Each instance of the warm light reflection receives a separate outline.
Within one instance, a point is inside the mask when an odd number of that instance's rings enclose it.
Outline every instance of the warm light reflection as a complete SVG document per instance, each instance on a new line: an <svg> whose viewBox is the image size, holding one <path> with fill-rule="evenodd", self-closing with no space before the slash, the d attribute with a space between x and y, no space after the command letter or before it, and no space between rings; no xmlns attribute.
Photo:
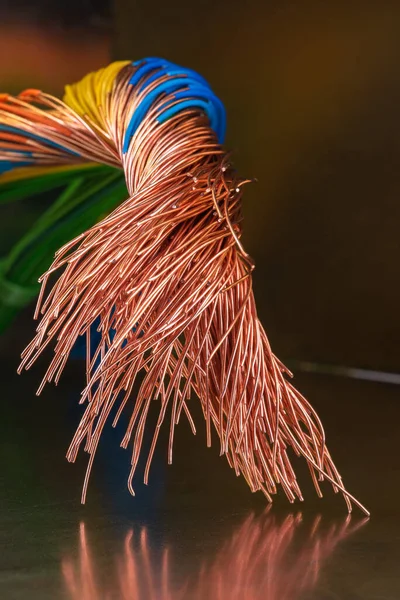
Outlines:
<svg viewBox="0 0 400 600"><path fill-rule="evenodd" d="M216 600L240 599L247 600L294 600L306 591L310 591L317 583L320 570L338 544L354 532L365 523L367 519L352 522L349 516L344 521L333 523L325 527L321 516L317 516L309 525L303 523L302 513L296 515L290 514L282 521L271 516L260 520L251 515L234 534L231 539L220 551L209 569L204 570L199 576L194 597L198 600L205 598Z"/></svg>
<svg viewBox="0 0 400 600"><path fill-rule="evenodd" d="M288 515L283 521L271 515L259 517L250 515L217 554L212 562L199 565L194 576L186 576L176 555L173 561L169 548L163 548L159 553L151 546L146 528L142 527L137 537L131 529L126 535L121 556L106 556L96 564L96 559L92 554L84 523L80 524L79 558L76 564L70 557L62 560L62 572L71 600L105 600L113 598L124 600L178 600L182 599L204 600L295 600L306 591L310 591L317 583L320 571L338 544L362 526L366 520L354 522L348 517L344 522L325 525L320 515L309 525L303 523L302 514Z"/></svg>

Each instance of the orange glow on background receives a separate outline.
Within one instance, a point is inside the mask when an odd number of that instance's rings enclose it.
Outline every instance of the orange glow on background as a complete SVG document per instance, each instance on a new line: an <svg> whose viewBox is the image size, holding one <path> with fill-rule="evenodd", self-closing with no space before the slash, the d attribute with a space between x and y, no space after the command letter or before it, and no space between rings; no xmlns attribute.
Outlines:
<svg viewBox="0 0 400 600"><path fill-rule="evenodd" d="M46 89L48 93L61 94L66 83L78 80L88 72L99 68L109 63L111 59L110 50L110 34L102 32L91 32L75 30L49 28L26 24L17 24L13 25L1 23L0 28L0 75L1 89L11 92L18 91L26 86Z"/></svg>

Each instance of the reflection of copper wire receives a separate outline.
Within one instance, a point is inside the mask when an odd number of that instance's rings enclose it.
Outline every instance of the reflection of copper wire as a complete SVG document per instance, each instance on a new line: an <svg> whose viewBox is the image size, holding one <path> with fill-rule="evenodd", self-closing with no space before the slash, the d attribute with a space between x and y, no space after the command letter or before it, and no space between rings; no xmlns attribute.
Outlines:
<svg viewBox="0 0 400 600"><path fill-rule="evenodd" d="M241 200L244 181L238 178L204 114L191 108L160 124L155 117L167 98L156 99L124 151L124 131L144 92L128 84L137 67L128 64L121 69L101 106L89 85L85 89L87 105L81 116L61 101L35 90L28 90L18 99L7 98L0 113L5 122L35 130L86 160L122 166L130 197L106 218L60 249L43 278L35 317L41 316L36 336L23 353L20 369L29 368L48 344L55 340L55 353L37 393L50 380L58 381L78 335L87 335L87 384L80 401L88 404L66 457L73 462L82 444L90 455L82 499L86 496L88 480L103 427L117 404L114 427L130 396L139 372L144 374L121 445L125 448L134 439L128 487L133 495L132 481L140 455L147 416L153 399L159 401L160 411L144 474L146 483L161 425L169 411L170 427L167 462L171 463L175 427L183 413L196 432L189 408L193 391L199 397L206 423L207 444L211 446L211 425L220 438L220 448L237 474L243 474L252 491L261 490L269 501L280 483L290 502L303 498L288 454L288 447L307 460L317 493L321 496L319 482L326 479L343 494L350 512L352 503L367 511L345 488L325 444L325 433L314 409L284 376L292 376L272 352L265 332L257 316L251 281L252 262L241 243ZM43 143L32 141L38 164L76 160L75 156L54 147L42 152ZM90 327L100 317L101 340L91 360ZM45 299L44 291L54 271L62 271ZM50 109L43 112L37 105Z"/></svg>
<svg viewBox="0 0 400 600"><path fill-rule="evenodd" d="M254 600L293 600L303 592L315 587L323 564L333 552L338 543L344 540L362 526L367 520L360 521L352 525L349 516L344 522L332 524L327 531L322 528L322 517L317 516L310 527L303 524L301 512L296 515L290 514L280 524L274 517L257 520L253 515L249 516L227 545L223 546L209 569L205 569L206 576L199 577L196 593L193 597L197 600L204 598L212 598L216 600L226 600L230 598Z"/></svg>
<svg viewBox="0 0 400 600"><path fill-rule="evenodd" d="M288 515L281 523L270 514L260 518L250 515L233 535L230 541L221 547L211 565L203 564L191 578L184 577L184 584L177 583L178 570L175 575L175 563L170 564L171 552L167 547L162 550L161 559L156 559L151 550L147 530L143 527L136 545L132 529L125 538L123 559L117 559L116 577L111 570L111 578L105 581L99 577L100 573L90 552L84 524L80 524L80 561L79 570L69 558L62 561L62 572L71 600L96 600L115 597L128 600L177 600L182 599L205 600L294 600L306 591L311 591L317 584L320 571L339 543L345 540L364 524L365 520L352 524L349 516L344 522L332 524L326 531L320 516L316 517L309 527L302 522L302 514Z"/></svg>

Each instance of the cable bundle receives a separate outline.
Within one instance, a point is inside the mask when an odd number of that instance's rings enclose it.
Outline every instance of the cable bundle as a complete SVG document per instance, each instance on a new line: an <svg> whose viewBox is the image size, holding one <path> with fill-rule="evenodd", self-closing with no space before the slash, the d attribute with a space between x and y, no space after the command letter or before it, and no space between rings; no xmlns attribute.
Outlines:
<svg viewBox="0 0 400 600"><path fill-rule="evenodd" d="M225 133L225 109L206 81L195 72L154 57L134 63L120 62L85 77L81 82L67 87L63 102L36 90L27 90L17 98L3 96L0 108L0 154L3 186L27 177L51 176L63 170L94 171L100 162L107 171L100 178L114 177L120 186L122 169L128 197L104 217L57 250L53 263L40 279L42 284L35 316L40 318L36 336L23 353L20 370L30 367L48 344L55 342L54 356L37 393L49 381L58 381L78 336L87 337L86 365L87 383L80 400L87 406L66 457L73 462L82 444L90 457L83 493L85 499L89 474L103 428L112 412L115 426L124 408L130 406L131 418L121 446L133 446L128 486L133 494L132 482L141 450L148 412L153 401L158 401L159 415L145 470L146 482L162 422L169 420L168 459L171 463L175 427L184 416L196 432L189 408L194 395L199 398L206 423L207 444L211 445L212 427L219 434L220 450L238 475L244 475L252 491L261 490L270 502L280 484L291 502L302 496L287 450L306 458L317 493L321 495L319 482L326 479L344 495L349 511L353 502L366 511L346 490L326 447L324 431L316 412L286 378L291 375L273 353L256 311L251 278L253 263L241 244L241 198L245 181L237 176L222 145ZM92 349L90 330L97 319L100 342ZM143 375L136 398L130 395L139 375ZM75 203L73 192L64 206ZM50 279L53 286L45 296Z"/></svg>

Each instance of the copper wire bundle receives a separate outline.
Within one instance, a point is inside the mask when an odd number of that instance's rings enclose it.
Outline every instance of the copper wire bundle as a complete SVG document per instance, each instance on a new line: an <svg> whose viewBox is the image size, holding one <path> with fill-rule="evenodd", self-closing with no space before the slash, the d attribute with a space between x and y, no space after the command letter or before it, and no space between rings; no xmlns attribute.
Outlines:
<svg viewBox="0 0 400 600"><path fill-rule="evenodd" d="M288 452L289 448L306 459L317 493L322 496L319 483L326 478L343 495L350 512L352 503L367 511L346 489L327 449L322 424L307 400L288 381L289 372L272 352L265 332L257 316L251 277L253 264L241 244L241 195L246 180L238 178L201 104L181 105L180 93L165 87L178 75L156 68L143 71L143 64L116 63L68 88L64 103L38 91L27 91L17 99L9 98L1 105L0 121L41 135L27 145L35 151L35 165L98 162L123 168L129 197L108 216L60 249L48 271L41 278L42 286L35 315L40 318L36 336L23 353L20 370L31 367L46 346L55 341L54 356L37 393L49 381L58 381L78 336L87 335L87 384L80 401L87 406L66 457L73 462L82 444L90 456L82 497L85 501L88 480L101 434L111 412L117 410L113 426L126 406L132 414L121 446L133 445L128 487L133 495L132 481L140 455L149 407L154 400L159 403L159 415L145 470L146 483L160 428L165 420L169 421L168 463L172 461L174 430L183 414L196 432L189 408L194 394L199 398L205 419L208 445L213 427L219 436L220 450L236 473L244 476L252 491L261 490L270 502L280 484L291 503L302 496ZM93 353L90 342L90 328L97 318L102 339ZM136 397L132 398L132 388L140 373L145 373ZM131 124L149 97L148 108L134 128ZM46 297L45 288L55 271L59 276ZM159 117L177 107L170 119ZM7 160L15 160L15 154L6 155Z"/></svg>

